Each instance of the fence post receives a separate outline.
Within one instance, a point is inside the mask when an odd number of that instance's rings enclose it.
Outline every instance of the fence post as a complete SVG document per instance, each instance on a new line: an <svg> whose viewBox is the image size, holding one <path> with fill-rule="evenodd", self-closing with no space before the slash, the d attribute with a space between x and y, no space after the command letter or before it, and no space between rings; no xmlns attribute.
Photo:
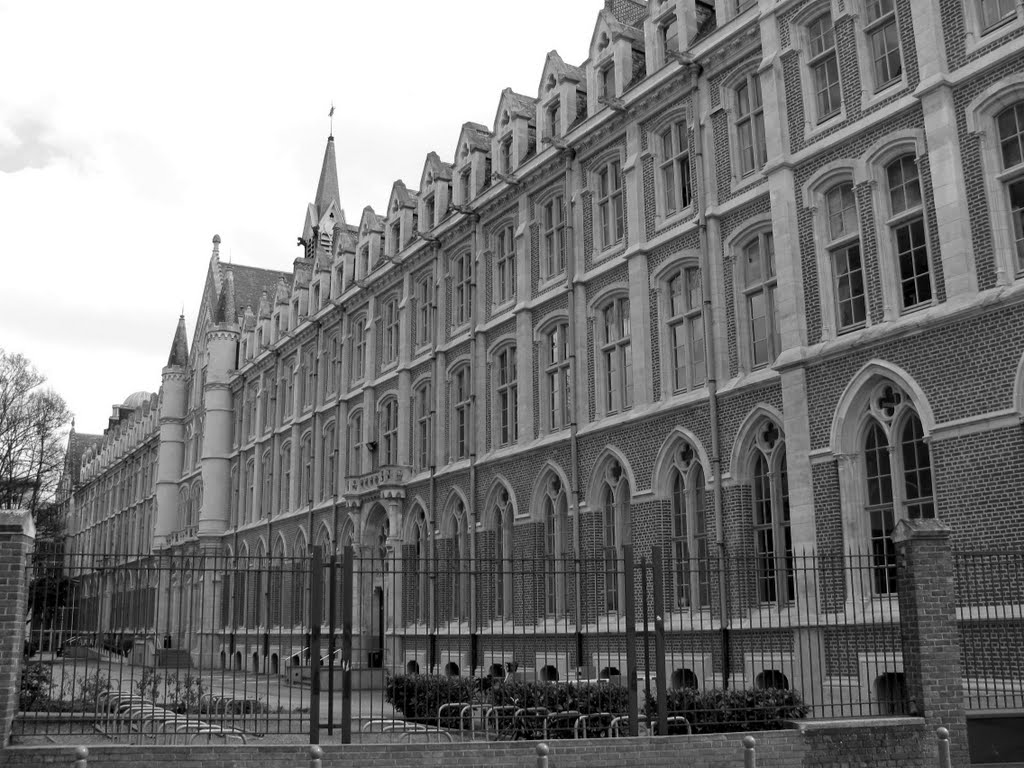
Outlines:
<svg viewBox="0 0 1024 768"><path fill-rule="evenodd" d="M22 510L0 510L0 659L11 660L0 666L0 749L7 745L10 736L12 722L18 707L21 673L24 656L25 620L29 588L28 579L28 568L32 546L35 535L35 527L30 513Z"/></svg>
<svg viewBox="0 0 1024 768"><path fill-rule="evenodd" d="M320 659L321 655L322 591L323 572L321 551L319 547L314 547L309 568L309 607L310 627L310 668L311 666L309 724L311 744L319 744L320 711Z"/></svg>
<svg viewBox="0 0 1024 768"><path fill-rule="evenodd" d="M744 768L756 768L756 753L755 755L756 739L752 736L749 735L744 737L742 741L744 748Z"/></svg>
<svg viewBox="0 0 1024 768"><path fill-rule="evenodd" d="M341 661L342 683L341 719L342 733L342 744L351 744L351 670L353 623L352 609L354 584L353 572L354 568L354 548L350 545L344 548L342 566L342 642Z"/></svg>
<svg viewBox="0 0 1024 768"><path fill-rule="evenodd" d="M625 633L627 668L627 673L629 720L629 736L639 736L639 708L637 682L636 626L635 615L635 578L633 552L632 545L623 545L623 557L622 561L625 579L625 593L622 598L625 603Z"/></svg>
<svg viewBox="0 0 1024 768"><path fill-rule="evenodd" d="M953 558L948 527L937 519L900 520L892 534L897 556L897 577L904 673L910 713L922 716L931 729L944 725L952 737L947 743L950 748L950 764L958 767L969 765L966 743L966 716L963 698L959 627L957 621Z"/></svg>
<svg viewBox="0 0 1024 768"><path fill-rule="evenodd" d="M652 552L653 598L655 637L655 654L656 662L662 665L656 676L657 715L658 721L657 734L662 735L668 734L667 707L667 680L668 666L665 662L666 654L664 620L665 602L662 551L660 546L654 546Z"/></svg>
<svg viewBox="0 0 1024 768"><path fill-rule="evenodd" d="M536 768L548 768L549 764L548 755L549 757L550 750L547 744L542 742L537 745L536 750Z"/></svg>
<svg viewBox="0 0 1024 768"><path fill-rule="evenodd" d="M322 768L323 749L318 745L315 744L310 746L309 750L310 762L310 768Z"/></svg>
<svg viewBox="0 0 1024 768"><path fill-rule="evenodd" d="M89 752L87 748L83 746L75 748L73 768L87 768L87 763Z"/></svg>
<svg viewBox="0 0 1024 768"><path fill-rule="evenodd" d="M938 745L939 768L951 768L951 762L949 732L945 727L937 727Z"/></svg>

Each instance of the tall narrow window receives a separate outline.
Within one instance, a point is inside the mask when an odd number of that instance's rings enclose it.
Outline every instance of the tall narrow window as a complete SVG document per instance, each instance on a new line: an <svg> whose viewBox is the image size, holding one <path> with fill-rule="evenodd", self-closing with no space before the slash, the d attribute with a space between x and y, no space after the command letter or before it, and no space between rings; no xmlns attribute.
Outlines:
<svg viewBox="0 0 1024 768"><path fill-rule="evenodd" d="M337 464L337 449L335 427L332 423L325 427L320 450L321 456L321 472L320 497L324 499L332 497L336 490Z"/></svg>
<svg viewBox="0 0 1024 768"><path fill-rule="evenodd" d="M673 14L661 22L658 30L665 62L667 63L670 59L671 53L679 53L679 38L677 17Z"/></svg>
<svg viewBox="0 0 1024 768"><path fill-rule="evenodd" d="M736 109L736 137L738 143L740 174L745 176L761 168L766 163L766 146L762 94L759 75L755 72L746 76L735 89Z"/></svg>
<svg viewBox="0 0 1024 768"><path fill-rule="evenodd" d="M987 31L996 27L1014 18L1016 14L1016 10L1017 0L980 0L982 29L983 31Z"/></svg>
<svg viewBox="0 0 1024 768"><path fill-rule="evenodd" d="M294 385L295 377L296 357L294 356L285 361L282 371L281 383L278 390L278 398L283 399L283 407L279 405L283 414L283 421L291 418L294 410Z"/></svg>
<svg viewBox="0 0 1024 768"><path fill-rule="evenodd" d="M417 469L422 470L429 467L432 453L431 448L431 391L430 382L424 382L417 387L414 394L416 431L415 437L414 462Z"/></svg>
<svg viewBox="0 0 1024 768"><path fill-rule="evenodd" d="M425 275L417 281L415 290L416 310L416 342L418 346L427 345L430 341L432 332L431 323L431 306L432 296L430 275Z"/></svg>
<svg viewBox="0 0 1024 768"><path fill-rule="evenodd" d="M810 51L809 65L812 76L818 123L823 121L839 112L841 104L841 96L837 53L831 12L826 12L810 22L807 28Z"/></svg>
<svg viewBox="0 0 1024 768"><path fill-rule="evenodd" d="M870 42L872 62L872 69L875 91L879 91L899 78L902 73L902 63L896 19L895 0L867 0L865 32Z"/></svg>
<svg viewBox="0 0 1024 768"><path fill-rule="evenodd" d="M471 257L468 252L454 258L452 264L452 294L453 298L452 319L453 324L457 326L469 322L471 315L472 292L471 287L472 272Z"/></svg>
<svg viewBox="0 0 1024 768"><path fill-rule="evenodd" d="M795 584L785 448L775 424L769 421L759 428L753 455L752 488L753 521L758 600L763 603L788 603L795 599Z"/></svg>
<svg viewBox="0 0 1024 768"><path fill-rule="evenodd" d="M669 279L669 336L671 340L672 380L673 391L678 392L688 391L703 385L706 379L706 366L702 313L702 293L700 270L694 266L677 270Z"/></svg>
<svg viewBox="0 0 1024 768"><path fill-rule="evenodd" d="M916 159L913 155L904 155L890 163L886 168L891 218L889 224L894 245L900 286L901 306L905 311L931 302L932 296L931 270L926 238L920 181Z"/></svg>
<svg viewBox="0 0 1024 768"><path fill-rule="evenodd" d="M597 178L597 205L601 240L600 245L602 249L608 248L620 242L624 235L624 210L621 167L620 161L616 159L609 162L598 171Z"/></svg>
<svg viewBox="0 0 1024 768"><path fill-rule="evenodd" d="M279 489L280 499L279 508L282 513L290 511L291 507L290 499L291 483L291 463L292 459L291 442L282 445L280 458L281 464L281 479Z"/></svg>
<svg viewBox="0 0 1024 768"><path fill-rule="evenodd" d="M705 482L703 470L689 445L685 445L678 453L672 471L672 541L676 605L682 609L700 609L710 606L710 573L708 541L704 499L705 495Z"/></svg>
<svg viewBox="0 0 1024 768"><path fill-rule="evenodd" d="M552 472L546 484L544 502L544 597L545 615L554 616L565 610L565 576L567 551L566 538L568 529L567 498L560 478Z"/></svg>
<svg viewBox="0 0 1024 768"><path fill-rule="evenodd" d="M608 65L599 71L599 94L601 98L610 99L616 97L615 78L615 68L613 63L609 61Z"/></svg>
<svg viewBox="0 0 1024 768"><path fill-rule="evenodd" d="M469 457L470 433L471 426L470 421L471 386L468 365L464 365L455 371L452 380L452 403L453 407L452 428L452 451L454 459L461 459Z"/></svg>
<svg viewBox="0 0 1024 768"><path fill-rule="evenodd" d="M619 611L622 602L621 597L624 590L624 575L622 569L622 546L629 542L629 487L619 462L612 461L606 470L601 490L602 533L604 552L604 576L603 593L605 610L609 612Z"/></svg>
<svg viewBox="0 0 1024 768"><path fill-rule="evenodd" d="M751 361L754 368L772 363L780 352L780 345L775 297L777 284L775 266L773 238L771 232L764 232L751 239L743 248L743 291L749 329Z"/></svg>
<svg viewBox="0 0 1024 768"><path fill-rule="evenodd" d="M472 182L472 175L471 166L467 165L462 171L460 175L460 192L462 204L466 204L474 197L474 192Z"/></svg>
<svg viewBox="0 0 1024 768"><path fill-rule="evenodd" d="M397 360L399 343L399 312L397 299L391 298L385 302L382 313L383 337L383 344L382 355L384 363L390 363Z"/></svg>
<svg viewBox="0 0 1024 768"><path fill-rule="evenodd" d="M306 350L303 355L302 372L302 384L303 388L302 397L304 408L308 408L313 405L315 397L315 389L317 356L314 349L311 348Z"/></svg>
<svg viewBox="0 0 1024 768"><path fill-rule="evenodd" d="M338 379L341 357L341 341L340 334L335 333L330 336L328 343L328 358L326 371L325 392L331 395L337 391L339 381Z"/></svg>
<svg viewBox="0 0 1024 768"><path fill-rule="evenodd" d="M556 97L548 106L546 112L546 119L547 135L551 137L559 137L561 133L560 102L560 97Z"/></svg>
<svg viewBox="0 0 1024 768"><path fill-rule="evenodd" d="M603 344L601 349L605 379L605 409L607 413L615 413L630 408L633 402L633 392L632 357L629 310L629 299L621 296L606 305L601 313Z"/></svg>
<svg viewBox="0 0 1024 768"><path fill-rule="evenodd" d="M469 577L471 564L468 516L463 502L458 500L452 515L451 528L451 557L450 564L452 611L452 621L462 621L469 617L470 590Z"/></svg>
<svg viewBox="0 0 1024 768"><path fill-rule="evenodd" d="M509 226L500 229L496 237L495 284L495 299L498 304L503 303L514 298L516 291L516 256L513 228Z"/></svg>
<svg viewBox="0 0 1024 768"><path fill-rule="evenodd" d="M273 479L271 454L269 450L263 453L261 461L261 492L260 519L268 519L272 514L272 481Z"/></svg>
<svg viewBox="0 0 1024 768"><path fill-rule="evenodd" d="M361 452L363 440L362 434L363 428L362 412L358 411L349 418L348 441L348 475L353 477L362 474L362 456Z"/></svg>
<svg viewBox="0 0 1024 768"><path fill-rule="evenodd" d="M501 619L509 614L512 604L511 545L510 539L513 511L511 500L507 488L501 487L493 509L495 538L494 547L494 583L495 617Z"/></svg>
<svg viewBox="0 0 1024 768"><path fill-rule="evenodd" d="M829 241L827 248L832 270L837 319L837 328L840 332L858 327L865 322L866 314L865 286L860 246L860 234L855 193L851 182L841 182L826 192L825 199Z"/></svg>
<svg viewBox="0 0 1024 768"><path fill-rule="evenodd" d="M1015 104L1002 111L997 117L996 121L1000 144L1000 154L1004 173L1001 177L1008 197L1016 271L1018 276L1024 272L1024 101Z"/></svg>
<svg viewBox="0 0 1024 768"><path fill-rule="evenodd" d="M365 316L360 316L353 322L352 333L351 382L361 381L366 375L366 363L367 325Z"/></svg>
<svg viewBox="0 0 1024 768"><path fill-rule="evenodd" d="M544 336L545 387L548 403L547 412L549 429L553 431L567 427L571 421L569 349L568 324L563 322L555 325Z"/></svg>
<svg viewBox="0 0 1024 768"><path fill-rule="evenodd" d="M564 195L557 194L544 204L542 209L543 227L542 237L543 239L544 277L548 278L561 274L565 271L566 257Z"/></svg>
<svg viewBox="0 0 1024 768"><path fill-rule="evenodd" d="M398 428L399 412L398 399L390 398L382 404L380 419L380 435L379 458L381 465L398 465Z"/></svg>
<svg viewBox="0 0 1024 768"><path fill-rule="evenodd" d="M681 121L673 124L661 133L660 138L661 145L660 176L663 191L664 211L666 216L686 208L691 204L691 192L688 135L686 121Z"/></svg>
<svg viewBox="0 0 1024 768"><path fill-rule="evenodd" d="M499 443L505 445L515 442L518 436L518 426L517 397L518 389L516 359L516 346L507 346L498 352L495 362L496 367L498 431Z"/></svg>
<svg viewBox="0 0 1024 768"><path fill-rule="evenodd" d="M307 433L302 439L300 444L299 463L299 494L298 501L300 506L311 506L313 495L312 477L313 473L312 454L312 435Z"/></svg>

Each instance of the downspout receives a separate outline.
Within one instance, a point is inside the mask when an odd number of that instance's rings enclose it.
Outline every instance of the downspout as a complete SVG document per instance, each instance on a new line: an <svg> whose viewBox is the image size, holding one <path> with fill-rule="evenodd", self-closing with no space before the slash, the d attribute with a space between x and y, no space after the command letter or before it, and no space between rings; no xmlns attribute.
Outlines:
<svg viewBox="0 0 1024 768"><path fill-rule="evenodd" d="M311 556L313 552L314 525L314 516L313 509L316 496L316 446L321 435L322 425L322 419L318 411L319 387L319 363L322 353L322 338L323 332L321 322L316 321L316 351L312 376L313 393L312 398L312 430L310 452L310 487L307 492L308 509L307 514L307 555ZM307 585L307 593L311 588L311 580ZM321 486L324 481L321 476Z"/></svg>
<svg viewBox="0 0 1024 768"><path fill-rule="evenodd" d="M438 297L441 287L438 273L439 249L435 243L434 248L434 258L433 287L430 310L430 357L432 364L432 375L430 399L429 436L429 513L427 517L427 577L430 583L428 593L426 623L433 642L435 642L433 629L435 625L437 566L435 551L437 489L436 485L438 418L436 403L440 387L440 372L437 355L439 325L438 321L439 303ZM431 651L427 659L428 669L433 673L434 655Z"/></svg>
<svg viewBox="0 0 1024 768"><path fill-rule="evenodd" d="M723 661L723 689L728 689L730 661L728 617L728 593L722 488L722 480L717 362L714 335L711 271L711 258L707 234L706 199L705 191L706 187L703 154L704 129L701 114L700 90L698 80L704 69L698 64L690 63L688 68L691 79L695 137L694 166L697 178L696 188L701 197L698 207L698 226L702 291L702 316L705 346L711 447L711 467L716 539L721 634Z"/></svg>
<svg viewBox="0 0 1024 768"><path fill-rule="evenodd" d="M470 217L473 227L471 241L471 258L473 262L470 284L470 346L469 377L471 397L470 404L471 419L468 441L470 463L469 468L469 497L470 509L469 514L472 528L470 534L470 573L469 584L470 588L469 627L472 649L476 648L475 637L477 626L477 595L478 587L476 575L479 513L476 494L478 405L476 394L477 370L478 331L482 309L478 311L477 301L478 295L478 281L479 236L480 216L474 213ZM470 672L475 676L475 655L471 649Z"/></svg>

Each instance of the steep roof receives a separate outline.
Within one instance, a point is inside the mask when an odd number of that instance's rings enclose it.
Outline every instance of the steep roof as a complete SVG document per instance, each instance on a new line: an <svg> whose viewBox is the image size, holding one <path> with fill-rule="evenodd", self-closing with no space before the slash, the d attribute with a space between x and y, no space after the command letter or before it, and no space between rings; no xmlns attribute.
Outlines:
<svg viewBox="0 0 1024 768"><path fill-rule="evenodd" d="M168 367L176 366L181 367L185 367L188 363L188 348L187 335L184 315L181 315L178 322L172 344L167 364Z"/></svg>
<svg viewBox="0 0 1024 768"><path fill-rule="evenodd" d="M278 280L284 278L287 282L292 276L292 272L278 271L235 264L231 266L233 277L236 310L240 312L247 306L252 307L255 312L259 306L262 292L275 293Z"/></svg>
<svg viewBox="0 0 1024 768"><path fill-rule="evenodd" d="M334 137L329 135L326 147L314 203L316 208L318 219L325 215L332 201L337 210L341 211L339 185L335 152Z"/></svg>
<svg viewBox="0 0 1024 768"><path fill-rule="evenodd" d="M65 467L70 476L71 486L77 485L79 481L82 455L90 448L99 444L103 440L103 435L79 433L72 428L69 437Z"/></svg>

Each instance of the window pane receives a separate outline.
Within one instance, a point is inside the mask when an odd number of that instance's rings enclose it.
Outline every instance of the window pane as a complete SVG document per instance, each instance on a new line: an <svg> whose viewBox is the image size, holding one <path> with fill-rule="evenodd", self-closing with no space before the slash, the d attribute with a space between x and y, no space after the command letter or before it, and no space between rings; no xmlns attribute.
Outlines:
<svg viewBox="0 0 1024 768"><path fill-rule="evenodd" d="M1024 156L1024 150L1022 150L1022 141L1024 141L1024 102L1015 105L1003 111L997 118L997 125L1001 144L1003 163L1003 168L1010 168L1021 163Z"/></svg>
<svg viewBox="0 0 1024 768"><path fill-rule="evenodd" d="M917 218L900 226L895 229L897 256L900 274L902 302L905 309L930 301L932 296L929 259L925 239L925 231L923 219Z"/></svg>
<svg viewBox="0 0 1024 768"><path fill-rule="evenodd" d="M858 244L833 252L834 275L839 328L844 329L864 322L866 314L863 275L859 246Z"/></svg>
<svg viewBox="0 0 1024 768"><path fill-rule="evenodd" d="M1024 180L1019 180L1010 184L1008 188L1016 256L1018 273L1024 270Z"/></svg>

